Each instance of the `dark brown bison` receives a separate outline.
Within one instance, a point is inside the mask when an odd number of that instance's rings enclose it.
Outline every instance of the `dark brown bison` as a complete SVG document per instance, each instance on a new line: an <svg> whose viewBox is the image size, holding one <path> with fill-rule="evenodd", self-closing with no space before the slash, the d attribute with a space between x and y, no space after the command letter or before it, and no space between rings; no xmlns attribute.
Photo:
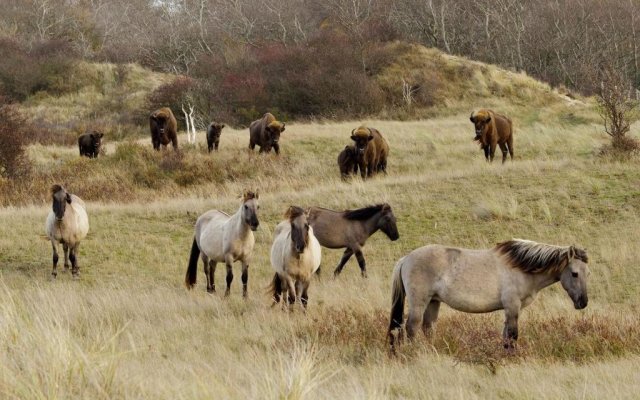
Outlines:
<svg viewBox="0 0 640 400"><path fill-rule="evenodd" d="M499 144L503 155L502 162L506 161L508 152L513 161L513 128L511 119L505 116L488 109L481 109L471 113L470 119L475 127L475 135L474 140L478 141L485 154L487 161L493 161L496 148Z"/></svg>
<svg viewBox="0 0 640 400"><path fill-rule="evenodd" d="M378 171L382 171L386 173L386 168L389 151L389 146L386 140L377 129L361 126L352 131L351 138L355 143L356 159L356 164L360 171L362 178L366 176L371 176Z"/></svg>
<svg viewBox="0 0 640 400"><path fill-rule="evenodd" d="M161 145L165 147L171 142L175 151L178 149L177 132L177 122L170 108L165 107L153 112L150 116L150 128L153 147L155 150L159 150Z"/></svg>
<svg viewBox="0 0 640 400"><path fill-rule="evenodd" d="M223 124L213 122L207 127L207 139L208 151L211 152L215 146L215 151L219 150L218 149L222 129L226 126Z"/></svg>
<svg viewBox="0 0 640 400"><path fill-rule="evenodd" d="M96 158L100 152L101 148L101 140L104 135L103 133L95 131L91 131L83 134L78 138L78 143L80 156L85 156L91 158Z"/></svg>
<svg viewBox="0 0 640 400"><path fill-rule="evenodd" d="M276 154L279 154L279 139L281 134L285 129L285 123L277 121L275 117L270 113L266 113L261 119L252 122L250 126L250 140L249 147L252 151L256 145L260 146L259 153L270 152L273 147Z"/></svg>
<svg viewBox="0 0 640 400"><path fill-rule="evenodd" d="M357 160L356 155L355 146L351 145L347 145L340 153L337 160L341 175L342 179L345 179L352 173L356 174L357 170L356 166Z"/></svg>

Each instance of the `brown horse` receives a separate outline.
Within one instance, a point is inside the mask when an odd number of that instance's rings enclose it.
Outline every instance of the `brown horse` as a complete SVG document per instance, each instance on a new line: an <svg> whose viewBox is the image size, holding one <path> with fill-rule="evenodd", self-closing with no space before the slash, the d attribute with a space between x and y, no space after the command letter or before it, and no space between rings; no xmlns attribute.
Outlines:
<svg viewBox="0 0 640 400"><path fill-rule="evenodd" d="M573 302L576 309L584 309L587 305L587 278L589 274L587 251L574 246L561 247L525 240L516 239L496 244L494 248L482 250L466 249L436 245L431 245L418 248L399 260L393 272L392 305L388 337L393 352L396 336L400 340L405 296L409 304L408 319L406 325L407 337L413 338L421 325L427 335L437 319L441 301L457 310L470 313L485 313L503 309L505 313L503 336L505 348L513 348L518 337L518 319L521 309L531 304L540 290L559 281Z"/></svg>
<svg viewBox="0 0 640 400"><path fill-rule="evenodd" d="M334 276L339 275L347 261L355 254L363 277L367 276L365 260L362 251L366 241L369 237L379 230L383 232L393 241L398 240L399 236L395 218L390 205L385 203L354 210L336 211L318 207L312 207L308 209L308 220L314 231L315 236L323 247L332 249L347 248L334 272Z"/></svg>

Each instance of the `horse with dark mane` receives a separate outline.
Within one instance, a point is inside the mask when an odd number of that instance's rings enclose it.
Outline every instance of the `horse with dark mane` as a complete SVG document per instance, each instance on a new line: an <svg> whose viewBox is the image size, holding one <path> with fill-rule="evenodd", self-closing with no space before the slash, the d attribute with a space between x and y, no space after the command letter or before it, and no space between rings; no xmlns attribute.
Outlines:
<svg viewBox="0 0 640 400"><path fill-rule="evenodd" d="M559 281L573 302L576 309L586 308L588 301L587 291L588 259L586 251L574 246L562 247L518 239L514 239L497 244L493 249L475 250L433 245L418 248L398 261L393 272L392 305L388 335L393 352L396 339L401 339L401 331L405 297L410 305L406 327L407 337L413 338L421 324L425 335L429 333L438 316L441 301L457 310L472 313L484 313L504 309L506 318L503 333L504 347L513 349L518 336L518 319L521 309L531 304L540 290Z"/></svg>
<svg viewBox="0 0 640 400"><path fill-rule="evenodd" d="M334 249L347 248L334 272L334 276L339 275L347 261L355 254L363 277L367 276L365 260L362 251L366 241L369 237L379 230L383 231L392 241L398 240L399 235L394 214L389 204L385 203L354 210L338 211L317 207L308 208L308 220L314 231L315 236L323 247Z"/></svg>

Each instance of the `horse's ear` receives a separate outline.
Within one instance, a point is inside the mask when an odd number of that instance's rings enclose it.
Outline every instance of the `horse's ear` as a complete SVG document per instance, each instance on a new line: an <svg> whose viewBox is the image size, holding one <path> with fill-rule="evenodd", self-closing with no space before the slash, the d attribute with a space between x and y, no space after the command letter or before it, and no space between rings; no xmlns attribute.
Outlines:
<svg viewBox="0 0 640 400"><path fill-rule="evenodd" d="M259 193L258 189L256 189L255 193L254 197L255 195L255 199L259 199Z"/></svg>
<svg viewBox="0 0 640 400"><path fill-rule="evenodd" d="M289 206L286 211L284 215L285 218L290 219L291 219L292 212L293 210L293 206Z"/></svg>
<svg viewBox="0 0 640 400"><path fill-rule="evenodd" d="M72 200L71 195L68 193L66 193L66 202L70 204L71 204Z"/></svg>
<svg viewBox="0 0 640 400"><path fill-rule="evenodd" d="M569 251L568 255L569 259L570 260L574 258L575 258L576 254L576 250L574 245L573 245L569 247Z"/></svg>

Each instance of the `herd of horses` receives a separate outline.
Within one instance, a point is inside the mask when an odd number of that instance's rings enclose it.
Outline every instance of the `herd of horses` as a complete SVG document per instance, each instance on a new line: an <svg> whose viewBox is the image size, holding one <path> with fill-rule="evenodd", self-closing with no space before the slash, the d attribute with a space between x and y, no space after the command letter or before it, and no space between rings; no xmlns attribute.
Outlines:
<svg viewBox="0 0 640 400"><path fill-rule="evenodd" d="M585 250L575 246L557 246L519 239L499 243L492 248L479 250L433 245L417 248L397 262L392 275L392 304L387 335L392 352L403 336L403 324L408 338L413 338L420 327L428 335L437 319L441 302L457 310L472 313L484 313L504 309L505 315L503 338L505 348L513 349L518 337L518 317L521 309L529 305L541 289L560 281L577 310L587 307L588 256ZM337 211L319 207L290 206L274 231L270 259L274 272L270 287L274 306L284 298L291 308L297 303L306 309L308 302L308 289L313 275L320 272L321 247L345 250L334 272L334 277L338 276L350 258L355 255L363 277L368 277L363 249L368 238L380 229L392 242L400 238L395 217L390 204L384 203L353 210ZM226 297L230 294L233 277L233 263L240 261L243 296L248 297L248 274L255 243L254 233L259 227L259 196L257 192L246 191L236 212L231 215L219 210L209 210L197 218L185 279L186 288L192 289L197 281L198 260L202 260L208 293L216 293L215 272L218 262L226 265ZM65 257L64 268L68 269L70 260L74 279L79 276L77 257L78 245L90 229L83 200L56 184L51 189L52 210L47 217L45 230L53 249L53 277L57 277L58 245L62 244ZM354 144L345 148L338 158L343 176L360 171L362 177L386 171L389 144L377 129L361 126L350 133ZM488 161L492 161L497 147L501 147L504 163L508 152L513 159L513 127L509 118L489 110L483 109L472 113L470 119L475 127L475 136ZM260 152L280 152L279 139L286 125L268 113L250 125L250 147L260 146ZM164 111L152 113L153 146L171 142L171 120ZM208 147L217 149L223 124L211 123L213 141ZM408 302L408 319L404 325L404 301Z"/></svg>

